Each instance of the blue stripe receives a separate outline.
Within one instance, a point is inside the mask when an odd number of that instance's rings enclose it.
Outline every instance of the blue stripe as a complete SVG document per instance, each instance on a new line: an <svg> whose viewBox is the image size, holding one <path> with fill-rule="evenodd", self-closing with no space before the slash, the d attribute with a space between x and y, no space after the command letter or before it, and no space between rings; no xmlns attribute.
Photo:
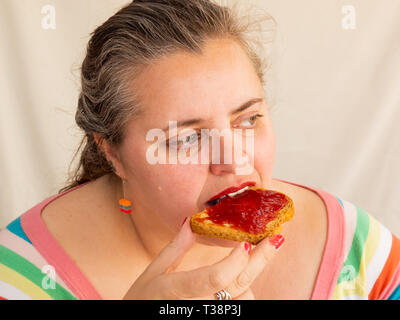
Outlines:
<svg viewBox="0 0 400 320"><path fill-rule="evenodd" d="M26 235L23 230L21 224L21 217L19 217L13 221L9 224L8 224L6 228L11 232L23 239L29 243L32 244L32 243Z"/></svg>
<svg viewBox="0 0 400 320"><path fill-rule="evenodd" d="M388 300L400 300L400 285L397 286L397 287L392 293L389 297Z"/></svg>
<svg viewBox="0 0 400 320"><path fill-rule="evenodd" d="M126 206L120 205L120 208L122 208L126 210L129 210L133 207L131 206Z"/></svg>
<svg viewBox="0 0 400 320"><path fill-rule="evenodd" d="M337 197L336 198L340 203L342 207L343 209L344 207L344 206L341 200Z"/></svg>

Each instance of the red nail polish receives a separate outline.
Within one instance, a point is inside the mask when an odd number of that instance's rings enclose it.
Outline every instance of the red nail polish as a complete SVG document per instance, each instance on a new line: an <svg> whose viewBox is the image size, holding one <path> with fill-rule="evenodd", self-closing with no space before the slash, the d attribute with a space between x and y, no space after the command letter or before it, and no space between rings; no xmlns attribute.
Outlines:
<svg viewBox="0 0 400 320"><path fill-rule="evenodd" d="M277 234L279 235L275 235L271 240L270 238L270 243L274 246L277 251L283 243L285 239L284 238L281 234Z"/></svg>
<svg viewBox="0 0 400 320"><path fill-rule="evenodd" d="M187 218L186 216L181 225L182 227L183 225L187 219Z"/></svg>
<svg viewBox="0 0 400 320"><path fill-rule="evenodd" d="M244 243L244 248L248 253L249 254L250 254L251 248L251 244L247 242Z"/></svg>

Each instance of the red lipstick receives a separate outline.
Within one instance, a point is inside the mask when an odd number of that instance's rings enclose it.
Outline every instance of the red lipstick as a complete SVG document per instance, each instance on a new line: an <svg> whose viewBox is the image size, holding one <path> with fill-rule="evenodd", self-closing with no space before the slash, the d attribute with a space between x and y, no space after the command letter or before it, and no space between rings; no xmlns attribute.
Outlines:
<svg viewBox="0 0 400 320"><path fill-rule="evenodd" d="M257 183L253 181L247 181L238 186L230 187L226 189L209 199L207 202L209 202L219 198L227 194L235 192L247 186L253 186Z"/></svg>

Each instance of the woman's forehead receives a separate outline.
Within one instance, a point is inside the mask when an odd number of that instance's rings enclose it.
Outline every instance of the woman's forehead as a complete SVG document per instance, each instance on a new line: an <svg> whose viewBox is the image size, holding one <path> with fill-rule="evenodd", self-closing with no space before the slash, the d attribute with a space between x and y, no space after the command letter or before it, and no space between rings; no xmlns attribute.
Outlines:
<svg viewBox="0 0 400 320"><path fill-rule="evenodd" d="M240 46L234 42L224 40L220 42L213 42L205 46L202 55L179 52L163 58L157 61L152 65L145 69L135 81L135 87L139 94L142 105L145 109L144 113L152 122L165 119L167 117L177 119L183 115L207 117L214 115L219 111L224 112L230 110L248 100L262 94L262 88L261 83L250 60Z"/></svg>

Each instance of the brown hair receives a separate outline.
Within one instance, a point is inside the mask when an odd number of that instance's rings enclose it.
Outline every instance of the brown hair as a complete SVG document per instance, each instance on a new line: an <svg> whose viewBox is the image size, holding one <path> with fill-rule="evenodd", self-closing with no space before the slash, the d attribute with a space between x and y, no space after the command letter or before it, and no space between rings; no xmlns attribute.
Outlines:
<svg viewBox="0 0 400 320"><path fill-rule="evenodd" d="M85 182L90 181L112 172L113 168L96 144L93 134L97 133L115 147L123 140L124 127L127 121L140 116L142 110L138 93L132 88L132 79L155 59L180 50L201 54L204 42L209 39L228 38L237 41L249 56L264 87L265 84L264 71L267 65L257 54L252 45L257 42L247 37L251 27L263 21L275 21L268 14L264 14L259 21L255 19L246 22L238 17L236 4L230 7L220 5L210 0L155 0L151 1L137 0L125 6L92 32L87 47L87 51L81 67L81 87L75 119L77 124L84 132L84 136L75 154L74 159L83 147L79 162L64 188L58 192L62 192Z"/></svg>

